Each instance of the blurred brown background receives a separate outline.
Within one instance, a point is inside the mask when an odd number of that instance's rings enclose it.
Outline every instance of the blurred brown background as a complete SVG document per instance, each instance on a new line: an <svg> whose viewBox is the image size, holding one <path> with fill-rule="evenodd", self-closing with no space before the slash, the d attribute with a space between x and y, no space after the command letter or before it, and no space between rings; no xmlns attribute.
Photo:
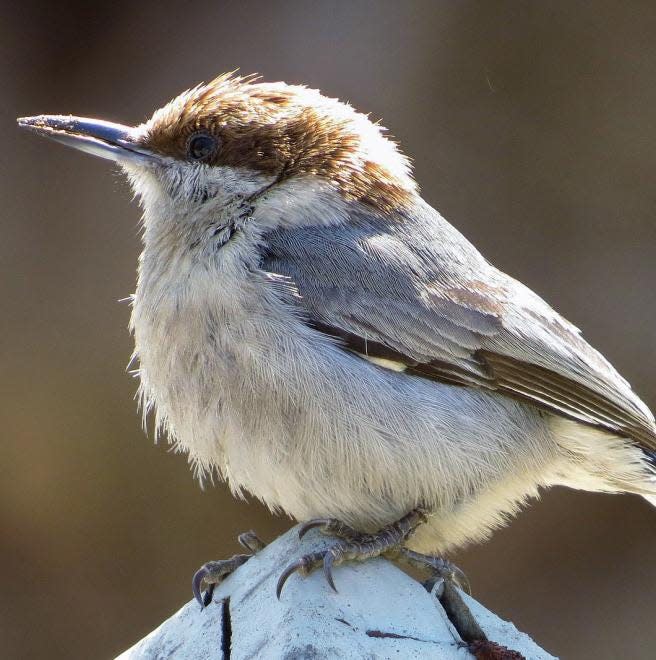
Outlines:
<svg viewBox="0 0 656 660"><path fill-rule="evenodd" d="M656 295L654 291L656 232L656 2L497 1L383 2L61 2L4 3L0 27L1 117L0 168L1 349L0 538L0 656L4 658L109 658L140 638L190 598L190 576L201 562L236 552L235 534L253 526L267 539L289 526L255 503L236 503L221 485L201 493L184 460L144 436L133 397L137 383L124 370L133 345L127 331L129 305L116 302L133 291L138 251L138 211L125 184L106 163L17 131L16 115L66 112L135 123L186 87L237 67L272 80L307 83L381 118L413 158L423 193L497 265L527 283L585 331L586 337L609 357L653 409L656 405ZM478 599L564 658L654 658L656 651L656 512L639 499L552 490L486 544L454 557L468 573Z"/></svg>

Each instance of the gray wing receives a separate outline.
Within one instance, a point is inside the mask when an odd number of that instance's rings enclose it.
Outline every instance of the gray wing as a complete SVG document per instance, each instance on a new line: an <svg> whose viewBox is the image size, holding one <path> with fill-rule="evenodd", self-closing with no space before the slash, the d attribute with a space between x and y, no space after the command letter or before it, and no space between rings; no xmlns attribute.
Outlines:
<svg viewBox="0 0 656 660"><path fill-rule="evenodd" d="M411 216L382 219L356 215L348 226L332 227L310 226L269 231L262 266L265 271L286 278L296 291L292 299L310 325L342 341L345 348L373 357L382 357L406 364L406 373L459 385L487 388L529 402L547 411L631 438L646 448L656 449L656 428L652 414L613 367L579 335L579 331L526 287L491 266L470 243L429 206L421 204Z"/></svg>

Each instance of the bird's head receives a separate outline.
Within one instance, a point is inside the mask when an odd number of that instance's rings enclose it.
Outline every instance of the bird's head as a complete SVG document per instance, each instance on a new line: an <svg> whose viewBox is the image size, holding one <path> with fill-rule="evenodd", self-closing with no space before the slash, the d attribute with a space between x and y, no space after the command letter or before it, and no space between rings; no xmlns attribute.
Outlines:
<svg viewBox="0 0 656 660"><path fill-rule="evenodd" d="M407 204L417 194L408 161L384 134L384 129L346 104L322 95L317 91L281 83L262 83L250 78L228 74L184 92L155 113L146 123L133 128L94 119L47 115L18 119L21 126L87 152L116 161L125 171L144 208L144 224L171 223L195 226L194 236L240 213L251 222L272 225L283 223L329 223L343 221L351 204L366 206L370 212L389 213Z"/></svg>

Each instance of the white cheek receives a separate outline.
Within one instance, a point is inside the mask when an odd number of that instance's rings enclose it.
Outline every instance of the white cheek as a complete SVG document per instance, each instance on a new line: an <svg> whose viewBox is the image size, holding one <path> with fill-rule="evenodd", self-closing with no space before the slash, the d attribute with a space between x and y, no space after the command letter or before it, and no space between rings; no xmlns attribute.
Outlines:
<svg viewBox="0 0 656 660"><path fill-rule="evenodd" d="M211 167L205 168L204 174L206 183L209 188L214 190L219 194L222 192L230 197L241 196L247 197L257 193L275 181L275 176L265 175L246 168L236 168L225 166Z"/></svg>
<svg viewBox="0 0 656 660"><path fill-rule="evenodd" d="M174 212L174 201L168 194L160 178L152 168L135 165L131 163L124 163L122 166L134 193L145 212L144 221L150 216L158 217L170 215Z"/></svg>
<svg viewBox="0 0 656 660"><path fill-rule="evenodd" d="M146 228L165 231L174 225L187 231L193 224L199 236L204 228L215 229L220 218L233 218L243 212L250 214L250 210L244 207L252 198L253 218L258 231L286 225L335 225L347 223L353 208L331 184L320 177L309 175L293 178L277 184L275 175L267 175L248 169L223 166L203 166L169 159L162 168L125 163L123 167L144 211L143 221Z"/></svg>
<svg viewBox="0 0 656 660"><path fill-rule="evenodd" d="M238 198L245 198L255 194L273 182L276 177L266 176L245 168L234 168L226 166L207 166L168 159L161 168L138 166L126 163L124 169L135 192L146 211L157 209L169 215L180 215L201 210L205 213L210 210L219 210Z"/></svg>
<svg viewBox="0 0 656 660"><path fill-rule="evenodd" d="M271 228L280 226L317 225L327 226L347 223L352 207L340 194L332 184L317 176L307 175L293 178L275 186L258 200L254 216L261 228Z"/></svg>

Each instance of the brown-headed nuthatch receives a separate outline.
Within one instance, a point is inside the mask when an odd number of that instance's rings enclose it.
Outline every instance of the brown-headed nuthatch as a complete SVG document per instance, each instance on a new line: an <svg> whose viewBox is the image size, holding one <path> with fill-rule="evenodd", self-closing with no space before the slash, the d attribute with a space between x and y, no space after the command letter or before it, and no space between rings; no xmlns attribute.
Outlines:
<svg viewBox="0 0 656 660"><path fill-rule="evenodd" d="M580 332L525 286L490 265L466 239L420 197L407 160L377 125L345 104L303 87L226 75L181 94L136 128L81 117L43 116L19 119L22 127L116 162L125 172L143 207L143 244L131 321L144 411L155 410L157 427L189 458L199 476L215 472L237 493L245 489L276 510L341 537L324 552L301 558L283 571L278 590L291 573L323 565L332 586L331 564L383 554L440 567L434 555L487 537L543 486L560 485L593 491L638 493L654 502L655 418L612 366L580 336ZM217 582L246 555L234 562L210 562L194 576L194 593Z"/></svg>

